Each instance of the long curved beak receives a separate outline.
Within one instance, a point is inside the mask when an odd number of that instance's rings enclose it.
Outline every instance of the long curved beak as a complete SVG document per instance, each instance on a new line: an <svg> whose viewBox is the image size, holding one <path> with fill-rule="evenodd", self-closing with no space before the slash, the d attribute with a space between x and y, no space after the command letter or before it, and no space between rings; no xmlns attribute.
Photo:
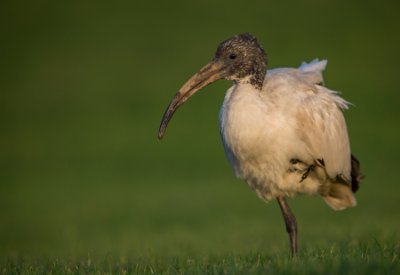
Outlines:
<svg viewBox="0 0 400 275"><path fill-rule="evenodd" d="M166 110L164 114L159 128L158 137L161 140L163 137L168 124L176 110L186 102L190 97L203 88L208 85L217 80L225 77L225 72L223 63L218 61L213 60L202 68L185 83L175 95Z"/></svg>

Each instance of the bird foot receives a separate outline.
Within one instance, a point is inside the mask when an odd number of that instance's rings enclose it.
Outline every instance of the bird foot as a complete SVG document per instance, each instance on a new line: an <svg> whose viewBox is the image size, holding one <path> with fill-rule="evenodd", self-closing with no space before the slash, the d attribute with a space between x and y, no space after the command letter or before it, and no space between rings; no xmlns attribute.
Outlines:
<svg viewBox="0 0 400 275"><path fill-rule="evenodd" d="M300 183L302 182L309 176L310 172L314 171L316 166L314 164L310 165L309 165L298 159L294 158L292 159L290 159L291 166L288 170L288 172L292 173L295 172L302 173L301 176Z"/></svg>
<svg viewBox="0 0 400 275"><path fill-rule="evenodd" d="M298 159L290 159L290 163L291 165L288 170L288 172L300 172L304 171L309 168L308 167L305 163Z"/></svg>
<svg viewBox="0 0 400 275"><path fill-rule="evenodd" d="M302 175L300 182L300 183L304 181L309 175L310 172L314 171L315 167L315 165L310 165Z"/></svg>

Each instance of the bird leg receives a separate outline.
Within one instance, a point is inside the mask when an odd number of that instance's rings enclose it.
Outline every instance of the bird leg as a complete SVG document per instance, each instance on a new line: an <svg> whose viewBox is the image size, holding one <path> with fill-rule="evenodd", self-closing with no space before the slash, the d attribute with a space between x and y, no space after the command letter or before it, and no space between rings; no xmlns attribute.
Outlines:
<svg viewBox="0 0 400 275"><path fill-rule="evenodd" d="M277 200L279 204L285 223L287 232L288 232L289 236L291 250L291 254L292 258L295 258L297 253L297 224L296 219L294 215L291 211L284 197L277 197Z"/></svg>

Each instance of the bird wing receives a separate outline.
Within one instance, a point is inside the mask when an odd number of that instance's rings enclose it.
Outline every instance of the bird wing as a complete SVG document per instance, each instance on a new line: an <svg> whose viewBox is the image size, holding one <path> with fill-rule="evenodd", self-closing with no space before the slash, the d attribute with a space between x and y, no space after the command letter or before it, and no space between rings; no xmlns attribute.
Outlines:
<svg viewBox="0 0 400 275"><path fill-rule="evenodd" d="M325 90L323 93L321 87L316 95L310 95L305 98L301 107L298 111L297 116L298 133L300 138L306 145L311 156L325 166L327 172L330 178L335 178L339 175L343 175L346 179L350 179L350 163L351 159L350 148L346 125L342 111L335 100L336 95L328 95Z"/></svg>
<svg viewBox="0 0 400 275"><path fill-rule="evenodd" d="M349 103L340 97L336 92L319 85L314 84L322 80L322 71L326 65L326 61L319 62L314 61L309 64L303 63L298 70L305 73L303 80L308 82L309 85L303 85L300 93L302 93L301 100L296 116L297 120L297 129L299 138L306 144L308 151L317 164L324 166L329 177L333 179L341 178L347 182L351 182L351 156L350 147L346 124L342 111L348 108ZM312 91L304 89L308 86Z"/></svg>

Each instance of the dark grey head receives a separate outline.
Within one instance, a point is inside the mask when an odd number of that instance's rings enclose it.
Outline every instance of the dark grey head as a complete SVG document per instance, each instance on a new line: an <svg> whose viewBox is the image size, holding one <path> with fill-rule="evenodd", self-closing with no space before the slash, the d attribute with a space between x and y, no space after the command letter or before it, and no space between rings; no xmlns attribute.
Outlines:
<svg viewBox="0 0 400 275"><path fill-rule="evenodd" d="M158 135L161 140L163 136L166 128L175 111L195 93L211 83L219 79L225 79L232 80L239 83L250 83L256 89L261 90L266 73L267 67L267 59L263 49L259 44L255 37L248 33L244 33L235 36L221 43L218 47L214 58L197 73L190 78L181 88L176 94L165 112L160 126Z"/></svg>
<svg viewBox="0 0 400 275"><path fill-rule="evenodd" d="M250 81L250 83L261 90L266 73L267 67L267 59L264 51L258 42L256 38L249 33L244 33L235 36L221 43L220 44L217 49L214 60L222 60L226 65L227 74L224 79L227 79L237 81Z"/></svg>

